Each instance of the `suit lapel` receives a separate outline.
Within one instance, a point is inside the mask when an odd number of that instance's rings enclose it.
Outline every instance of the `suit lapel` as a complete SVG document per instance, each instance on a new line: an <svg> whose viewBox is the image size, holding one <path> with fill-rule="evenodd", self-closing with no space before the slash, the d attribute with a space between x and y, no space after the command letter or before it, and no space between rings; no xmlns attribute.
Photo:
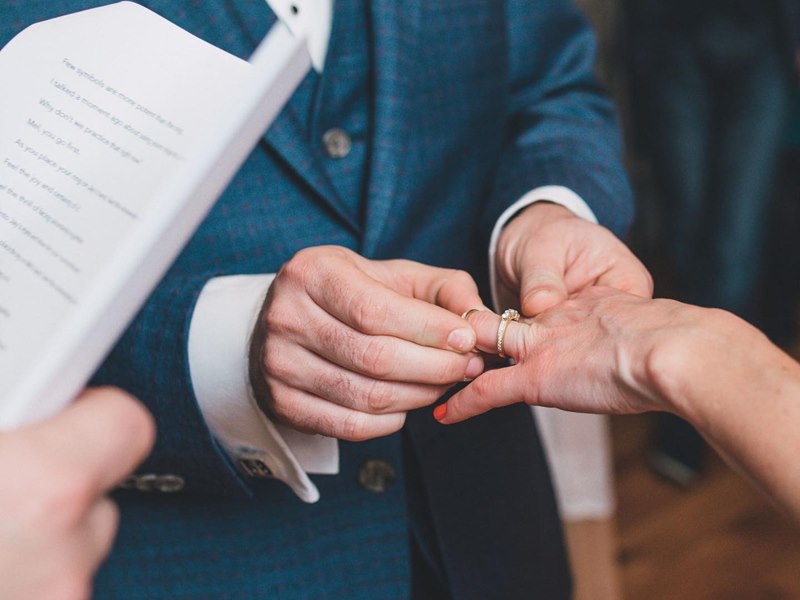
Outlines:
<svg viewBox="0 0 800 600"><path fill-rule="evenodd" d="M264 141L269 150L279 157L286 166L302 179L333 212L355 233L360 232L360 226L353 218L352 214L333 186L325 171L318 154L309 143L307 134L291 105L287 105L265 134Z"/></svg>
<svg viewBox="0 0 800 600"><path fill-rule="evenodd" d="M367 257L376 255L390 212L397 214L402 211L408 192L407 186L403 185L404 161L408 145L408 130L407 123L415 108L407 103L413 101L414 95L408 92L409 82L413 80L414 51L413 42L414 21L418 16L418 6L415 1L375 0L371 2L372 68L372 79L373 83L372 106L374 123L371 147L372 152L367 191L366 224L361 252Z"/></svg>
<svg viewBox="0 0 800 600"><path fill-rule="evenodd" d="M351 230L357 234L360 230L359 224L354 219L330 181L323 167L318 153L309 143L307 131L289 101L263 137L262 145L308 186L343 222ZM246 2L233 0L230 2L254 49L278 19L264 0L250 0Z"/></svg>

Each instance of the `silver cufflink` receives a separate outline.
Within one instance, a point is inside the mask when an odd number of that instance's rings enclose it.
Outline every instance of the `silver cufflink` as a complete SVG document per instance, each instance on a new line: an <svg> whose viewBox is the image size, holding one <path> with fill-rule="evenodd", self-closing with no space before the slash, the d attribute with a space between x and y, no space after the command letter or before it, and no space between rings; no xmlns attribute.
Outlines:
<svg viewBox="0 0 800 600"><path fill-rule="evenodd" d="M272 471L266 466L264 462L258 459L240 459L239 464L242 469L248 476L258 478L267 478L272 477Z"/></svg>

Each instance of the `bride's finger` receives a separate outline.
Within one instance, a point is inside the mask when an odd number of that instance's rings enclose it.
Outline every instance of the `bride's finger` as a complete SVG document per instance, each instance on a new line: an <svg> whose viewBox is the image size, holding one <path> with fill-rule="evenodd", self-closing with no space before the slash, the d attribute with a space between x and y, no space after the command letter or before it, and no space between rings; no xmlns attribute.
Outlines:
<svg viewBox="0 0 800 600"><path fill-rule="evenodd" d="M529 402L531 392L536 389L534 382L529 381L525 372L519 365L485 372L443 404L437 406L434 412L434 417L443 424L454 424L486 412L492 409L520 402Z"/></svg>
<svg viewBox="0 0 800 600"><path fill-rule="evenodd" d="M501 316L487 310L476 310L470 312L466 318L477 334L477 347L480 351L492 354L498 354L498 333L501 323ZM508 320L503 336L503 354L518 361L524 356L526 345L533 332L528 324Z"/></svg>

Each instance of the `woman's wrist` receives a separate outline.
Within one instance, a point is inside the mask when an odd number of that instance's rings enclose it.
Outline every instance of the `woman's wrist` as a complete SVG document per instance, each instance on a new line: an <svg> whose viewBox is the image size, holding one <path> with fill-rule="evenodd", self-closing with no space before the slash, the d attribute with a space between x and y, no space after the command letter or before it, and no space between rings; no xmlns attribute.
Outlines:
<svg viewBox="0 0 800 600"><path fill-rule="evenodd" d="M732 407L739 397L768 384L764 379L775 367L782 352L770 342L766 336L747 322L731 313L716 309L707 309L676 303L678 307L672 320L673 325L659 336L647 361L647 375L652 384L654 394L663 404L664 409L683 418L702 431L711 430L719 418L718 412Z"/></svg>
<svg viewBox="0 0 800 600"><path fill-rule="evenodd" d="M732 346L731 334L745 323L731 314L718 310L701 308L667 300L670 326L652 336L651 347L646 355L645 366L649 390L658 405L653 408L673 413L694 424L703 418L703 403L708 400L703 389L709 376L713 379L713 374L725 372L725 365L717 365Z"/></svg>

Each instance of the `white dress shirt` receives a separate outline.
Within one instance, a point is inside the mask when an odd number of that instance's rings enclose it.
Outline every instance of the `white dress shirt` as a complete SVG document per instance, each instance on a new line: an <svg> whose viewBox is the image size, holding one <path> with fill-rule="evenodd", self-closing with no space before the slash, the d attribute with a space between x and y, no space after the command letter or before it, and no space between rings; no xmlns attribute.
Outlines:
<svg viewBox="0 0 800 600"><path fill-rule="evenodd" d="M307 474L337 474L339 465L338 440L318 435L303 434L285 425L271 422L257 406L248 375L249 340L268 289L274 279L274 274L218 277L210 280L200 294L191 321L188 344L189 365L195 396L209 428L234 462L244 467L256 461L268 469L269 475L286 483L304 502L316 502L320 493ZM270 8L295 34L309 36L309 49L314 67L321 72L324 66L332 20L332 0L266 0ZM559 203L585 219L596 222L596 217L586 203L574 192L562 186L544 186L531 190L502 214L494 228L489 249L489 260L493 302L498 310L495 265L495 252L501 229L520 210L540 200Z"/></svg>

